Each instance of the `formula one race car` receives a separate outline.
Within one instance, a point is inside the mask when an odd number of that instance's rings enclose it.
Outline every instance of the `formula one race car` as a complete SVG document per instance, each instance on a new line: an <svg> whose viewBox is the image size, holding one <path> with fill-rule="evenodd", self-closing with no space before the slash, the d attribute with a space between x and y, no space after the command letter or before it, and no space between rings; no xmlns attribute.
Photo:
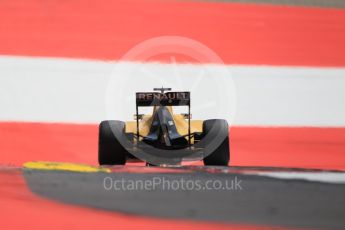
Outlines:
<svg viewBox="0 0 345 230"><path fill-rule="evenodd" d="M171 88L165 88L154 88L154 91L161 91L159 92L140 92L136 93L136 108L135 121L130 121L126 122L114 120L110 120L102 121L99 126L98 160L100 165L123 165L128 161L144 161L149 165L178 165L184 160L189 160L202 159L205 165L225 166L228 165L230 156L229 141L229 132L227 120L218 119L206 120L191 120L190 105L190 92L165 92L171 90ZM175 114L173 111L173 106L188 106L188 113L184 114ZM139 114L139 107L146 107L151 106L154 108L152 114Z"/></svg>

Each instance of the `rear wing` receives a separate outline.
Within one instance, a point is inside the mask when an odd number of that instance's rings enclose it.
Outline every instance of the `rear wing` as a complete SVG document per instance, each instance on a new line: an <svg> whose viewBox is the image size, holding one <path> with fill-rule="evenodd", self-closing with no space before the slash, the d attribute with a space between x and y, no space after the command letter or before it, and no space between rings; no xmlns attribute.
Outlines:
<svg viewBox="0 0 345 230"><path fill-rule="evenodd" d="M190 92L168 92L164 93L156 92L140 92L136 93L136 107L155 106L190 106Z"/></svg>
<svg viewBox="0 0 345 230"><path fill-rule="evenodd" d="M159 106L188 106L188 140L190 145L191 141L190 143L191 136L190 119L190 92L165 92L163 91L170 90L172 89L170 88L165 88L161 87L163 88L154 88L154 90L157 90L162 92L137 92L136 95L136 118L137 138L139 141L139 114L138 107Z"/></svg>

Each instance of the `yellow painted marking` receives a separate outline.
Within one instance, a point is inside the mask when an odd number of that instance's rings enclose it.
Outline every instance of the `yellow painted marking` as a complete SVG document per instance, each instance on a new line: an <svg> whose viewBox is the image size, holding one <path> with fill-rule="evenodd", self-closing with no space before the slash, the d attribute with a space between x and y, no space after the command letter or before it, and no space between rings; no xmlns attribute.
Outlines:
<svg viewBox="0 0 345 230"><path fill-rule="evenodd" d="M48 162L38 161L36 162L27 162L23 164L24 168L42 170L59 170L64 171L83 172L87 172L91 173L98 172L111 172L111 170L106 168L97 167L81 164L68 163L56 162Z"/></svg>

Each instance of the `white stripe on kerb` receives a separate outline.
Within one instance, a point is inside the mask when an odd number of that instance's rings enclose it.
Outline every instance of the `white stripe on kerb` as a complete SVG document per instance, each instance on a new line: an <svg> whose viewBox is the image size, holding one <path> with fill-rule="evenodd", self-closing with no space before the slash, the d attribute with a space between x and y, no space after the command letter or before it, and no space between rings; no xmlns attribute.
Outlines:
<svg viewBox="0 0 345 230"><path fill-rule="evenodd" d="M302 180L327 183L345 184L345 172L257 172L259 173L255 173L255 174L263 176L271 177L279 179L296 180Z"/></svg>
<svg viewBox="0 0 345 230"><path fill-rule="evenodd" d="M223 81L224 86L232 86L235 82L236 92L235 98L230 98L222 105L215 106L229 106L234 110L232 115L236 114L233 121L234 125L275 126L345 126L345 68L310 68L259 66L225 66L209 65L142 63L128 62L122 63L82 60L0 56L0 120L5 121L75 122L80 123L96 123L106 118L105 102L107 86L113 77L114 67L121 72L116 74L131 83L134 87L149 91L154 87L165 86L180 90L190 90L189 87L195 87L192 91L193 118L209 118L212 114L212 101L204 100L206 91L209 87L208 93L222 94L207 81L209 73L217 74L221 68L226 68L229 76L219 76ZM135 109L133 92L129 92L129 99L123 102L124 109L113 119L124 118L131 119ZM178 80L179 85L170 82L175 76L177 72L179 76ZM155 84L151 84L149 79L157 80ZM128 72L129 69L134 71L134 75ZM122 87L121 92L127 92Z"/></svg>

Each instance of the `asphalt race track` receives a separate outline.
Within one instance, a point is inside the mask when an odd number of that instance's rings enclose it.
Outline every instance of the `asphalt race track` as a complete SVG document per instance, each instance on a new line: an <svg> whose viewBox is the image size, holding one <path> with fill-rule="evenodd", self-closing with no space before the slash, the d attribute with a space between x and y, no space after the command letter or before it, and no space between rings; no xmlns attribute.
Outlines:
<svg viewBox="0 0 345 230"><path fill-rule="evenodd" d="M342 0L326 0L328 1L320 0L213 0L215 1L233 2L246 3L252 3L267 4L271 4L297 6L322 7L326 7L341 8L345 7L345 2ZM213 1L212 0L208 0L211 1Z"/></svg>
<svg viewBox="0 0 345 230"><path fill-rule="evenodd" d="M34 193L44 197L66 203L74 204L112 211L119 211L124 213L165 218L253 224L267 226L301 227L327 229L342 229L345 225L344 199L345 189L344 184L336 184L297 180L285 180L255 175L249 175L245 172L258 171L286 171L286 169L273 169L242 167L218 168L186 167L173 169L151 168L149 170L144 167L129 166L125 167L113 167L111 173L100 172L96 173L89 173L58 171L47 171L24 169L24 176L29 187ZM130 186L129 181L156 181L156 186L152 187L131 189L131 187L122 187L120 182L114 187L111 181L126 181L125 186ZM176 185L181 179L187 181L200 181L200 187L194 187L190 184L189 189ZM206 189L206 184L208 180L216 181L224 186L219 190ZM169 182L172 186L175 180L174 187L167 187ZM312 173L326 173L320 170ZM238 185L230 184L236 180ZM226 181L229 182L225 188Z"/></svg>

